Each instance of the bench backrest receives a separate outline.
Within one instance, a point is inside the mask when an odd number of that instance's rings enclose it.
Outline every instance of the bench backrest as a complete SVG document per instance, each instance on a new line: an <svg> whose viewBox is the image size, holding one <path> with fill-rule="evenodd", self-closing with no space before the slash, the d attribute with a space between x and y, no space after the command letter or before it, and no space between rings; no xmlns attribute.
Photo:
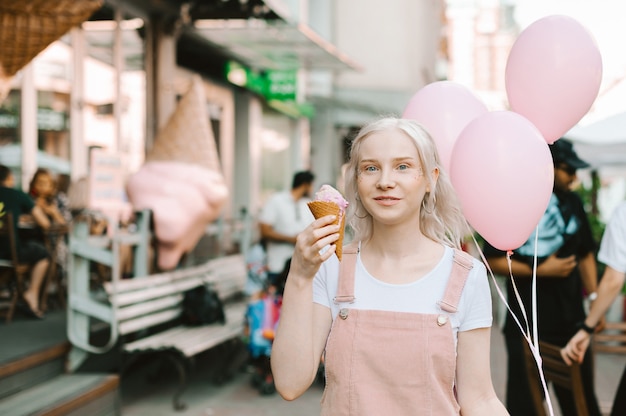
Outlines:
<svg viewBox="0 0 626 416"><path fill-rule="evenodd" d="M237 254L210 260L204 264L179 270L138 278L122 280L115 282L107 282L104 287L115 314L115 319L120 335L127 334L176 319L181 315L184 292L203 284L209 284L222 300L226 301L230 298L243 292L247 276L247 270L244 255Z"/></svg>

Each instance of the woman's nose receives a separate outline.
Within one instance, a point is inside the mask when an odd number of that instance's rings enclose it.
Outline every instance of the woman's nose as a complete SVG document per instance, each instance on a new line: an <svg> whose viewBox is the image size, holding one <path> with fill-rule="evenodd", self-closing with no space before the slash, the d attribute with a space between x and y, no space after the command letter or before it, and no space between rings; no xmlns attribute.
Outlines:
<svg viewBox="0 0 626 416"><path fill-rule="evenodd" d="M391 188L395 185L395 181L394 181L392 176L393 176L391 172L384 170L381 173L381 174L377 183L377 187L381 189L387 189Z"/></svg>

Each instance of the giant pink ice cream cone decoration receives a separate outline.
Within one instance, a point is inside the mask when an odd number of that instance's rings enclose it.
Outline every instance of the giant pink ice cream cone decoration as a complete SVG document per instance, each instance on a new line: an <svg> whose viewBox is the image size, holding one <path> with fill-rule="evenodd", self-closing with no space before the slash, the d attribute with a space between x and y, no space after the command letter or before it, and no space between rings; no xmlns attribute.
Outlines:
<svg viewBox="0 0 626 416"><path fill-rule="evenodd" d="M191 87L179 103L177 109L157 136L153 147L146 157L146 162L139 171L130 177L127 186L128 196L135 209L152 209L158 248L157 256L159 268L163 270L171 269L177 266L183 254L192 250L205 232L206 226L217 218L228 196L228 192L222 175L214 137L205 112L205 97L201 81L198 77L194 77Z"/></svg>

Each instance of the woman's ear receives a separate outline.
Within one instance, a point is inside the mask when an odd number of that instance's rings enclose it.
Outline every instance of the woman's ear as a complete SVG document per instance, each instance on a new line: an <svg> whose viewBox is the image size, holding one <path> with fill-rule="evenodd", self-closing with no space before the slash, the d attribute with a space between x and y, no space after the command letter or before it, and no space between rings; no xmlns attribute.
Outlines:
<svg viewBox="0 0 626 416"><path fill-rule="evenodd" d="M439 176L440 171L438 167L434 167L431 173L431 179L433 184L436 184L437 181ZM430 192L430 190L427 191Z"/></svg>

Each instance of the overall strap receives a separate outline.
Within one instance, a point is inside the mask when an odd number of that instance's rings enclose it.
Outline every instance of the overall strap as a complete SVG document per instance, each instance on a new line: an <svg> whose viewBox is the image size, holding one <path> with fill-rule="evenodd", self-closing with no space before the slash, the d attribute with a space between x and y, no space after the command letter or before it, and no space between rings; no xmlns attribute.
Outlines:
<svg viewBox="0 0 626 416"><path fill-rule="evenodd" d="M473 258L468 254L458 249L454 249L454 254L452 268L449 280L442 300L438 302L439 306L445 311L451 313L456 313L460 298L469 273L473 266Z"/></svg>
<svg viewBox="0 0 626 416"><path fill-rule="evenodd" d="M343 303L351 303L355 301L354 290L354 278L357 256L359 251L357 244L350 244L343 248L342 260L340 263L338 288L334 301L336 304Z"/></svg>

